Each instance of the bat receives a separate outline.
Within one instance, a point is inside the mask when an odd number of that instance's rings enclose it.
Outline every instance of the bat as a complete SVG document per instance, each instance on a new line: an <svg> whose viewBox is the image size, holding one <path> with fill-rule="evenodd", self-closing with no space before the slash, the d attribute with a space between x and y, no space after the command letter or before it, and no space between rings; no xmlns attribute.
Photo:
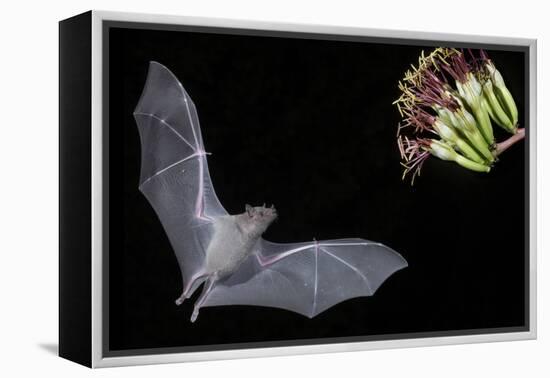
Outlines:
<svg viewBox="0 0 550 378"><path fill-rule="evenodd" d="M373 295L380 285L393 273L407 266L406 260L399 254L383 244L358 238L353 238L295 243L275 243L263 239L262 235L278 215L275 207L246 205L243 214L229 215L217 198L209 173L207 159L195 104L173 73L160 63L150 62L144 89L133 114L139 131L141 146L141 163L139 189L153 207L168 237L177 258L183 282L183 290L176 302L178 306L202 285L202 291L194 305L190 322L195 322L202 307L231 305L266 306L289 310L311 318L339 303L350 298Z"/></svg>

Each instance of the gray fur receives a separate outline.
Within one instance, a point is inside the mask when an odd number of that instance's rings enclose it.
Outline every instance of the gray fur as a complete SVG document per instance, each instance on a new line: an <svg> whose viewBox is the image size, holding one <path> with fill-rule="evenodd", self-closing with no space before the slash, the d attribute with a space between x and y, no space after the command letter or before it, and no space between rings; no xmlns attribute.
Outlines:
<svg viewBox="0 0 550 378"><path fill-rule="evenodd" d="M265 206L255 207L246 204L246 210L243 214L223 216L214 219L214 233L211 241L206 249L205 270L206 275L214 275L218 278L222 278L234 272L238 267L252 252L254 247L262 235L268 227L277 217L277 213L275 207L267 208Z"/></svg>
<svg viewBox="0 0 550 378"><path fill-rule="evenodd" d="M253 253L255 247L262 235L273 221L277 218L277 212L273 205L269 208L262 206L253 207L247 204L245 208L246 212L236 215L226 215L213 218L213 224L214 232L206 250L205 262L200 274L195 278L191 284L176 301L178 305L191 296L201 283L206 281L202 292L195 304L191 320L195 322L199 311L207 296L218 280L233 274L249 255Z"/></svg>

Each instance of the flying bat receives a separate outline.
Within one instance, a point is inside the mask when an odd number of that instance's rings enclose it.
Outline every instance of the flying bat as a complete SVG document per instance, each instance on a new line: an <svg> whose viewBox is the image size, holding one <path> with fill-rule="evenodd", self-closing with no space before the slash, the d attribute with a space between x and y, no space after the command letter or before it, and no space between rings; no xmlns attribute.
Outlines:
<svg viewBox="0 0 550 378"><path fill-rule="evenodd" d="M229 215L217 197L209 174L207 158L195 105L182 85L171 71L157 62L151 62L143 92L134 113L141 140L141 164L139 188L155 210L175 252L183 280L183 290L176 302L178 306L203 284L202 292L195 303L191 321L195 321L202 307L230 305L248 305L273 307L293 311L311 318L339 303L350 298L373 295L380 285L393 273L407 266L406 260L399 254L383 244L358 238L327 240L298 243L275 243L263 239L262 235L278 215L275 207L246 205L243 214Z"/></svg>

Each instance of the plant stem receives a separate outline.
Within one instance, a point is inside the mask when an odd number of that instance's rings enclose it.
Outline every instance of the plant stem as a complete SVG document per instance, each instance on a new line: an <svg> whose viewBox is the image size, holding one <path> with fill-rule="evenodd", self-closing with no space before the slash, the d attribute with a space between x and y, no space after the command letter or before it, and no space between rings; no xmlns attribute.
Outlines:
<svg viewBox="0 0 550 378"><path fill-rule="evenodd" d="M525 131L524 127L519 129L518 128L516 134L513 135L504 141L497 144L495 150L494 149L493 154L496 158L498 156L514 144L524 139L525 135Z"/></svg>

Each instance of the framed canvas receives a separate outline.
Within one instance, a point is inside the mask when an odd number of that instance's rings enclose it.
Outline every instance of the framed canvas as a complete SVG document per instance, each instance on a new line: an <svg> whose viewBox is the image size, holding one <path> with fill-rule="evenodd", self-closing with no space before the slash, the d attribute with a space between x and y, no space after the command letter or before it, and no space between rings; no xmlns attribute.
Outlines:
<svg viewBox="0 0 550 378"><path fill-rule="evenodd" d="M536 106L536 41L527 39L444 34L91 11L60 22L60 356L88 366L97 367L525 339L536 338Z"/></svg>

